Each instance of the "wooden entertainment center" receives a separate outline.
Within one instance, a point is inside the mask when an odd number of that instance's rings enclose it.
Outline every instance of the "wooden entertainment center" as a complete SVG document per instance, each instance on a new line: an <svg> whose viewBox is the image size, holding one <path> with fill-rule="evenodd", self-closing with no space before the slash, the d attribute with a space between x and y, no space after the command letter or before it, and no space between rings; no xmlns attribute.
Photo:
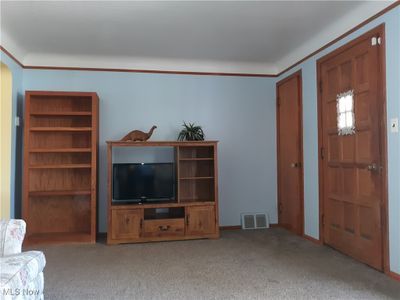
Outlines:
<svg viewBox="0 0 400 300"><path fill-rule="evenodd" d="M107 244L113 244L172 240L181 240L205 238L219 238L218 212L217 141L186 141L182 142L168 141L127 142L115 141L107 141L108 177L108 225ZM117 204L113 202L112 182L113 178L113 150L117 147L173 147L176 172L176 200L172 203Z"/></svg>

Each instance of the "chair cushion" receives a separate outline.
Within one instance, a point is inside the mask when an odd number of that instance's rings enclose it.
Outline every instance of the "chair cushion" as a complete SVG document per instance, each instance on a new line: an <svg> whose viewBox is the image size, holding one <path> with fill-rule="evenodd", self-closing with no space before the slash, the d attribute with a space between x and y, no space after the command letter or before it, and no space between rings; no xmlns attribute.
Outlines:
<svg viewBox="0 0 400 300"><path fill-rule="evenodd" d="M0 220L0 256L5 256L20 253L22 245L26 230L26 225L25 221L21 220L14 219L12 220Z"/></svg>
<svg viewBox="0 0 400 300"><path fill-rule="evenodd" d="M31 281L35 280L40 273L42 273L46 263L45 257L43 253L39 251L29 251L18 254L4 257L0 257L0 286L1 290L8 289L22 288L28 285Z"/></svg>

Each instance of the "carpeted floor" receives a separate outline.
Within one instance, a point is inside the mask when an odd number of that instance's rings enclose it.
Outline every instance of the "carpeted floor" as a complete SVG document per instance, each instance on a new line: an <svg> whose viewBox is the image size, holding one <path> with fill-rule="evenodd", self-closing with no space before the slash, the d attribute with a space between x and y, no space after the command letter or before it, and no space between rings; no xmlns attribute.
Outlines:
<svg viewBox="0 0 400 300"><path fill-rule="evenodd" d="M89 245L49 246L43 248L47 261L45 272L45 299L228 299L400 299L400 283L360 263L329 248L316 245L281 229L270 229L261 231L223 231L220 240L203 240L107 246L101 243Z"/></svg>

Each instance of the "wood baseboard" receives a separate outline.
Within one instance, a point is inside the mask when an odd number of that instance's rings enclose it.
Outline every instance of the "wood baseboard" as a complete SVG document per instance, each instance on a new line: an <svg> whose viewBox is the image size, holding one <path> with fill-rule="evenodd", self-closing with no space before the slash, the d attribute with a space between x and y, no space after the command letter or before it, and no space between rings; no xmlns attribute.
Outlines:
<svg viewBox="0 0 400 300"><path fill-rule="evenodd" d="M302 237L307 240L319 245L322 245L322 242L321 241L314 238L305 234L304 233Z"/></svg>
<svg viewBox="0 0 400 300"><path fill-rule="evenodd" d="M220 230L240 230L242 227L239 225L236 225L232 226L220 226Z"/></svg>
<svg viewBox="0 0 400 300"><path fill-rule="evenodd" d="M387 275L397 281L400 281L400 274L397 273L392 271L389 271L387 274Z"/></svg>

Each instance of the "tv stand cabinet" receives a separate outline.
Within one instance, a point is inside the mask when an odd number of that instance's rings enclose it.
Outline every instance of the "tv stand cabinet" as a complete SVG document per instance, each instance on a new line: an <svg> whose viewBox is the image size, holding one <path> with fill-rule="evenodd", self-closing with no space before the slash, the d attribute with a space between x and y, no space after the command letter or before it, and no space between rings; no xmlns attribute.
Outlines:
<svg viewBox="0 0 400 300"><path fill-rule="evenodd" d="M218 210L217 141L186 142L165 141L135 142L107 141L108 175L108 225L107 244L114 244L174 240L182 240L208 238L214 239L219 237ZM173 147L175 155L176 177L176 201L171 203L115 204L112 200L112 179L113 147Z"/></svg>

